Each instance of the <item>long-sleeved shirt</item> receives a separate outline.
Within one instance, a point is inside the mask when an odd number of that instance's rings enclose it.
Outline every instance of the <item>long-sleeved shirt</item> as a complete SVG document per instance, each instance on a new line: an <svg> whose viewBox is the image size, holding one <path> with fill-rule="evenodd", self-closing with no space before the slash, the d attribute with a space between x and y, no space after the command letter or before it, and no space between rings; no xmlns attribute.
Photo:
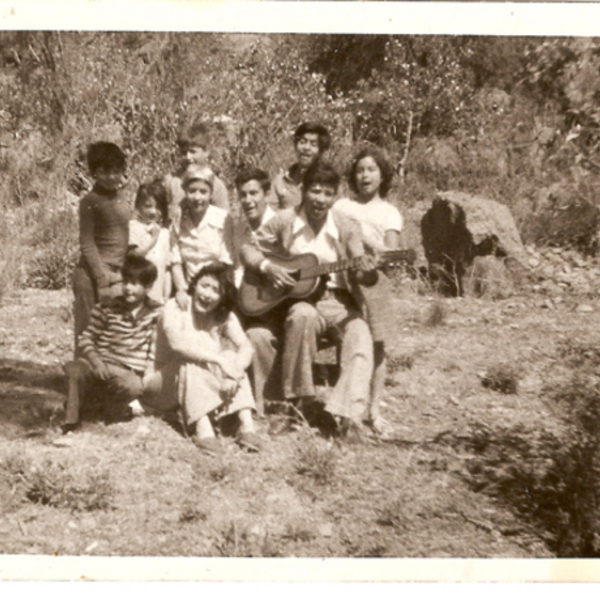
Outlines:
<svg viewBox="0 0 600 600"><path fill-rule="evenodd" d="M88 269L98 288L106 287L112 282L110 278L122 268L128 247L129 223L131 212L129 205L121 191L109 192L96 186L91 192L81 199L79 208L81 261Z"/></svg>
<svg viewBox="0 0 600 600"><path fill-rule="evenodd" d="M138 373L142 374L154 359L156 330L161 307L148 298L145 303L136 314L132 313L120 298L112 304L107 306L97 304L92 311L90 322L79 338L79 347L83 356L89 358L95 354L103 361L111 364L128 368Z"/></svg>

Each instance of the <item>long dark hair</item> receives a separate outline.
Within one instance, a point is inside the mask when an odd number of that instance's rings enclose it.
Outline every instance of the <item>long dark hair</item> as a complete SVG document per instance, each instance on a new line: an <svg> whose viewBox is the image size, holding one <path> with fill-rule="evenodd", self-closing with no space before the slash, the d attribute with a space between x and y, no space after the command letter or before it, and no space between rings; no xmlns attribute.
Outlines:
<svg viewBox="0 0 600 600"><path fill-rule="evenodd" d="M196 285L201 278L206 275L212 275L218 280L221 291L221 300L219 304L215 309L215 315L217 319L224 320L235 305L235 288L233 284L233 268L229 265L219 262L215 262L204 266L194 275L190 281L188 288L188 295L193 296Z"/></svg>

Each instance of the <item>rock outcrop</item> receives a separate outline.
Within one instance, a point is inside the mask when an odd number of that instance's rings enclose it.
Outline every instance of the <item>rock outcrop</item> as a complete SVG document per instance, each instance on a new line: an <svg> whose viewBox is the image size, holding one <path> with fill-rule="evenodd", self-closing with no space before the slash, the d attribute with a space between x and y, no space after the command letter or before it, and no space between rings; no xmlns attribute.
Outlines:
<svg viewBox="0 0 600 600"><path fill-rule="evenodd" d="M430 277L436 282L442 292L451 295L462 295L467 291L483 294L490 290L490 285L484 285L487 279L499 279L492 287L498 290L507 289L528 270L527 257L513 217L508 207L494 201L460 192L443 192L436 195L431 206L421 220L422 241L429 268ZM494 256L496 260L478 261L477 266L473 269L475 259L482 256ZM472 281L474 276L479 283L467 286L467 274Z"/></svg>

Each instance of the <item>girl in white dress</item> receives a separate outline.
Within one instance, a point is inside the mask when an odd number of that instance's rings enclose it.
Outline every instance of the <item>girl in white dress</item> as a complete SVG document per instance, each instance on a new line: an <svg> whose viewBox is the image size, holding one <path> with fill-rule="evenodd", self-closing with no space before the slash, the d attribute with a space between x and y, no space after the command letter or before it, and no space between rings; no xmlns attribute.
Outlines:
<svg viewBox="0 0 600 600"><path fill-rule="evenodd" d="M351 164L348 179L350 189L355 193L355 199L344 198L337 201L334 205L333 210L355 220L360 224L363 236L363 242L367 250L375 254L388 250L400 249L403 220L399 210L385 199L389 191L394 172L389 161L381 150L375 147L368 147L358 153ZM386 368L385 349L395 342L393 336L396 329L396 319L393 308L391 282L383 272L378 271L377 282L370 287L362 286L367 312L367 316L374 342L374 371L371 388L371 402L369 410L369 421L374 430L379 433L386 433L389 427L383 419L380 412L380 400L383 390Z"/></svg>
<svg viewBox="0 0 600 600"><path fill-rule="evenodd" d="M225 416L236 414L239 421L238 444L244 449L255 452L259 450L260 440L254 430L252 415L255 405L247 374L254 351L233 310L233 292L231 280L231 267L216 262L201 268L191 280L189 288L190 300L183 311L174 297L167 301L158 328L156 355L156 370L159 377L153 384L161 391L163 410L178 404L181 408L186 424L193 432L192 440L205 453L214 455L221 451L212 424Z"/></svg>
<svg viewBox="0 0 600 600"><path fill-rule="evenodd" d="M129 223L129 243L128 250L130 254L144 257L157 267L158 276L148 295L152 299L162 305L170 295L171 289L171 281L169 268L170 260L170 236L168 226L168 207L166 190L159 180L140 185L136 196L134 217Z"/></svg>

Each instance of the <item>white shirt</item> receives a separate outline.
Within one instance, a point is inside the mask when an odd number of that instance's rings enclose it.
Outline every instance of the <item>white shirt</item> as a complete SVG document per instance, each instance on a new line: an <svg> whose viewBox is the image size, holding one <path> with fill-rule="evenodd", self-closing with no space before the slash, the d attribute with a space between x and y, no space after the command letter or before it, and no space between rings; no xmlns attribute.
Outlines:
<svg viewBox="0 0 600 600"><path fill-rule="evenodd" d="M334 220L332 213L328 211L326 220L320 231L316 234L308 222L306 216L304 209L302 209L294 221L292 229L294 239L290 248L290 253L294 255L309 253L316 255L320 264L339 261L341 257L339 255L336 242L339 242L339 232ZM343 278L341 272L331 273L327 286L329 288L346 288L345 283Z"/></svg>
<svg viewBox="0 0 600 600"><path fill-rule="evenodd" d="M173 224L171 239L171 264L183 264L189 281L203 266L216 262L220 262L228 264L233 264L230 251L232 240L226 238L231 235L230 230L226 230L225 224L228 213L224 210L213 205L209 205L204 216L198 225L195 227L187 211L183 211L179 223Z"/></svg>
<svg viewBox="0 0 600 600"><path fill-rule="evenodd" d="M397 208L387 201L380 198L375 198L364 204L348 198L344 198L337 201L332 208L337 214L341 214L356 221L360 224L364 240L369 246L373 245L371 240L381 246L384 246L385 233L389 230L400 232L403 226L403 220L401 215Z"/></svg>
<svg viewBox="0 0 600 600"><path fill-rule="evenodd" d="M170 249L169 232L167 228L161 227L155 244L144 257L153 263L157 268L158 276L149 293L150 297L157 302L164 303L166 299L166 277L167 269L170 263ZM152 224L143 223L136 219L129 221L129 245L138 247L146 245L150 240L152 236L151 232Z"/></svg>

